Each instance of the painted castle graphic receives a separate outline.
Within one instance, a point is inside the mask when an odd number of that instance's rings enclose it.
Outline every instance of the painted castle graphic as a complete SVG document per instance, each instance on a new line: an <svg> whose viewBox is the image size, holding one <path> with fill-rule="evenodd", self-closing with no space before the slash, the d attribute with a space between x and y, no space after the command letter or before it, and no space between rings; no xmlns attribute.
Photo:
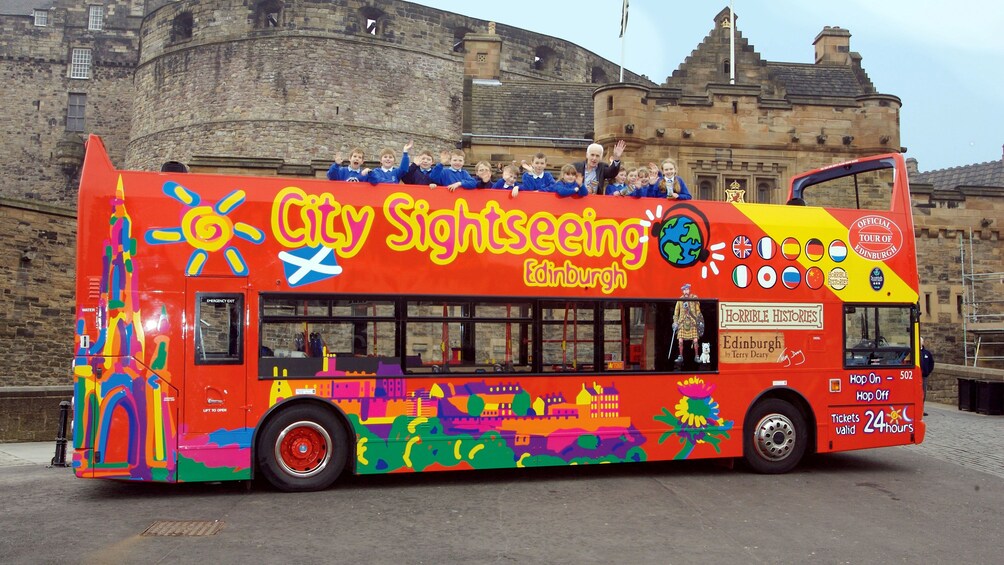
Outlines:
<svg viewBox="0 0 1004 565"><path fill-rule="evenodd" d="M340 370L338 357L330 357L315 379L276 380L271 384L270 405L303 393L335 402L349 418L357 434L357 472L364 473L461 468L486 468L560 465L646 460L642 445L646 439L619 410L619 393L615 387L583 382L577 394L570 399L560 392L543 392L536 396L519 382L489 383L483 380L460 385L446 381L409 391L399 365L375 359L344 359L354 370ZM354 376L371 378L343 379Z"/></svg>

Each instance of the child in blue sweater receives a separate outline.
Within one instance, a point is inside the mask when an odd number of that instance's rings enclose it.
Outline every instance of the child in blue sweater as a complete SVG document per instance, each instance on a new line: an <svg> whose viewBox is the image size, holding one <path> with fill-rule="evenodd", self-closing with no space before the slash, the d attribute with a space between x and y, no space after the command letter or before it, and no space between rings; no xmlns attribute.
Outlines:
<svg viewBox="0 0 1004 565"><path fill-rule="evenodd" d="M385 148L381 150L380 157L381 167L371 171L369 175L369 182L372 184L398 184L401 178L409 169L409 157L408 152L413 146L413 141L409 141L404 147L401 161L399 167L393 167L395 157L394 152L389 148Z"/></svg>
<svg viewBox="0 0 1004 565"><path fill-rule="evenodd" d="M465 160L465 155L463 151L459 149L455 149L451 151L442 151L440 155L441 162L434 167L430 176L437 185L445 185L449 191L453 192L460 187L467 189L476 189L477 182L463 167ZM445 167L448 161L449 168Z"/></svg>
<svg viewBox="0 0 1004 565"><path fill-rule="evenodd" d="M522 168L527 171L523 173L521 186L523 191L542 191L546 192L550 191L551 186L556 182L552 175L544 170L547 164L546 156L542 153L536 153L532 159L532 165L522 160Z"/></svg>
<svg viewBox="0 0 1004 565"><path fill-rule="evenodd" d="M606 185L604 193L606 195L611 195L620 196L625 194L628 189L627 184L627 178L628 172L625 168L621 168L616 177L613 183Z"/></svg>
<svg viewBox="0 0 1004 565"><path fill-rule="evenodd" d="M677 168L676 163L672 158L667 158L662 163L661 171L657 170L654 164L650 164L650 168L655 169L658 176L651 186L648 192L648 197L682 200L691 200L692 196L683 180L677 176Z"/></svg>
<svg viewBox="0 0 1004 565"><path fill-rule="evenodd" d="M492 187L494 189L500 189L509 190L512 197L518 196L519 191L519 187L516 183L516 181L519 171L515 165L509 165L503 168L502 178L494 183Z"/></svg>
<svg viewBox="0 0 1004 565"><path fill-rule="evenodd" d="M342 154L340 151L335 153L335 161L328 170L327 177L330 180L336 180L354 182L367 181L370 169L362 169L362 166L365 161L365 156L364 152L361 148L357 147L351 150L349 162L349 166L341 166Z"/></svg>
<svg viewBox="0 0 1004 565"><path fill-rule="evenodd" d="M554 192L563 197L570 196L587 196L589 193L588 188L578 182L577 181L578 172L573 164L567 164L562 167L560 177L562 179L550 187L550 191Z"/></svg>

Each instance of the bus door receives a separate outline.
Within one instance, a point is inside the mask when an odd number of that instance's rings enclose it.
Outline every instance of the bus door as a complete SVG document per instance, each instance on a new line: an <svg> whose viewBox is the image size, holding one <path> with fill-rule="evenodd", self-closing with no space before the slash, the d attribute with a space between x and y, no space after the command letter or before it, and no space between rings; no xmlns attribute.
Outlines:
<svg viewBox="0 0 1004 565"><path fill-rule="evenodd" d="M186 277L186 321L187 329L184 416L181 438L183 444L190 444L186 436L217 432L224 433L244 429L247 411L246 386L247 328L247 279L234 277L222 278L200 277ZM219 444L211 436L208 443Z"/></svg>

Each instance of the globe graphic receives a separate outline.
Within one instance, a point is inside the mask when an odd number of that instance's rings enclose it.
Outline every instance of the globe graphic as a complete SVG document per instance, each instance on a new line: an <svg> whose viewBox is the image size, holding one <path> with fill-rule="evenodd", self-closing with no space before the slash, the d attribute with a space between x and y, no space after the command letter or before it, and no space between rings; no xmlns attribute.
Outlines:
<svg viewBox="0 0 1004 565"><path fill-rule="evenodd" d="M698 261L703 245L703 237L696 222L690 217L683 215L675 215L662 222L659 233L659 250L662 257L670 264L679 267L689 267Z"/></svg>

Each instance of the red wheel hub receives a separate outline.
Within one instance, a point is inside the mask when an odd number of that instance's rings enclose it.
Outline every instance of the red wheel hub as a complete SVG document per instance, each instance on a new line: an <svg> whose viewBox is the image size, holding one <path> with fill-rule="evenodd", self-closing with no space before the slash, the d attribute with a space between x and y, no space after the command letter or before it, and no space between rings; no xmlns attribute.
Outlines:
<svg viewBox="0 0 1004 565"><path fill-rule="evenodd" d="M322 429L312 424L300 423L286 429L279 439L277 450L282 466L292 473L297 475L312 474L325 466L329 458L329 439Z"/></svg>

